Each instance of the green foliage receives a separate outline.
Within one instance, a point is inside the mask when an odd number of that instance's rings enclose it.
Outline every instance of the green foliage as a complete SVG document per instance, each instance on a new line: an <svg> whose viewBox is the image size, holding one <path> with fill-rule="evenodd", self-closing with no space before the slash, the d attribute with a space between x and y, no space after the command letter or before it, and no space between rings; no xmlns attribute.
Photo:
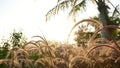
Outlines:
<svg viewBox="0 0 120 68"><path fill-rule="evenodd" d="M30 59L37 60L39 57L40 56L35 54L31 54L29 55Z"/></svg>
<svg viewBox="0 0 120 68"><path fill-rule="evenodd" d="M1 63L3 64L0 64L0 67L5 68L7 68L7 65L5 63Z"/></svg>
<svg viewBox="0 0 120 68"><path fill-rule="evenodd" d="M81 26L83 27L79 27L79 28L75 33L75 41L77 42L77 46L83 46L83 47L87 46L87 43L88 41L94 33L95 32L89 32L88 30L88 26ZM96 37L96 38L100 38L100 34L99 33Z"/></svg>
<svg viewBox="0 0 120 68"><path fill-rule="evenodd" d="M22 47L22 44L23 46L26 41L25 37L24 37L22 32L18 32L14 31L11 36L11 37L10 41L12 45L12 47Z"/></svg>
<svg viewBox="0 0 120 68"><path fill-rule="evenodd" d="M4 41L6 42L3 42L2 46L0 48L0 59L4 59L6 57L8 50L9 52L10 44L7 42L9 41Z"/></svg>
<svg viewBox="0 0 120 68"><path fill-rule="evenodd" d="M87 26L81 26L83 27L79 27L78 31L75 32L75 41L76 41L78 46L86 46L87 42L91 37L94 33L95 32L89 32L87 28L89 27ZM109 32L110 38L116 40L120 40L120 30L115 28L109 28ZM120 24L120 18L114 18L112 19L111 17L108 25L114 25L119 26ZM100 34L99 33L96 37L96 38L100 38ZM93 17L97 20L99 19L97 17ZM88 32L87 33L87 31L88 31Z"/></svg>
<svg viewBox="0 0 120 68"><path fill-rule="evenodd" d="M10 39L4 40L2 41L0 49L0 60L5 59L6 59L7 55L9 54L10 50L11 49L15 47L22 47L22 45L24 45L26 41L25 36L24 38L22 32L13 32L11 35ZM8 63L3 62L2 64L0 61L0 67L5 68L7 68L6 64ZM9 57L9 59L13 57L13 54L10 54Z"/></svg>
<svg viewBox="0 0 120 68"><path fill-rule="evenodd" d="M90 32L88 31L87 27L89 26L81 26L83 27L79 27L78 31L75 32L75 37L76 35L75 40L76 41L78 46L82 46L80 45L85 46L87 42L94 33L95 32ZM113 39L116 40L120 40L120 29L114 28L110 28L108 29L109 31L109 36L112 41ZM113 25L120 26L120 20L119 15L115 14L114 12L115 15L111 16L113 17L109 17L108 22L107 26L108 25ZM96 20L99 21L99 18L95 16L95 17L92 18ZM96 38L100 38L100 34L99 33L96 37ZM97 29L96 27L95 29ZM87 30L88 32L86 32ZM116 15L117 15L117 16L116 17Z"/></svg>

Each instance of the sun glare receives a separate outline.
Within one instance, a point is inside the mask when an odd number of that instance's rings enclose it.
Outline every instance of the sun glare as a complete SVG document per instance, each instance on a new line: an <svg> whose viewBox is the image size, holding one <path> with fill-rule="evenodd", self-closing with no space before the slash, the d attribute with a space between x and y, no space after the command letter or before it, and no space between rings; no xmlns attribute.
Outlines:
<svg viewBox="0 0 120 68"><path fill-rule="evenodd" d="M16 1L14 0L10 2L6 0L7 1L4 1L0 2L1 3L3 3L0 6L4 6L2 7L0 7L2 10L0 12L0 29L1 33L0 31L1 36L0 37L1 39L7 36L8 38L10 34L14 29L18 31L21 30L22 30L22 31L28 39L31 39L32 36L44 34L45 38L49 40L62 41L60 42L66 41L68 34L69 33L72 26L72 24L69 20L68 22L67 13L61 13L57 16L54 17L54 15L50 20L46 22L45 19L45 14L52 8L56 5L56 1L42 0L43 1L39 0L18 0ZM3 4L5 5L2 5Z"/></svg>
<svg viewBox="0 0 120 68"><path fill-rule="evenodd" d="M41 35L42 32L46 38L46 39L50 40L63 41L61 42L66 41L67 38L72 26L73 26L74 23L69 20L68 18L68 14L67 10L66 12L60 12L57 16L53 16L50 20L46 22L45 19L45 14L52 8L56 5L57 0L14 0L10 1L8 0L2 1L0 0L0 32L1 30L0 35L1 33L0 38L2 39L4 35L5 37L8 36L14 29L17 30L22 30L26 37L30 39L33 36L37 35ZM80 15L77 19L79 21L83 18L89 18L87 17L91 16L95 15L95 13L96 11L90 9L92 8L87 8L90 10L89 13L85 13L81 14ZM91 14L92 11L94 14ZM73 38L72 39L73 41Z"/></svg>

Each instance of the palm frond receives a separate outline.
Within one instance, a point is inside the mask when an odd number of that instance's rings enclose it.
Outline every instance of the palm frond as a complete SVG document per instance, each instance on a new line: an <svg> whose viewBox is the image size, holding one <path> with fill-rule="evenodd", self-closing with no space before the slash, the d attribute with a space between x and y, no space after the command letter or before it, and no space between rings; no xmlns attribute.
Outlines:
<svg viewBox="0 0 120 68"><path fill-rule="evenodd" d="M50 17L55 15L58 14L59 10L63 10L67 8L69 8L70 2L72 1L68 0L64 0L66 1L63 1L59 3L53 8L49 11L47 12L46 17L46 22L49 18L50 20Z"/></svg>
<svg viewBox="0 0 120 68"><path fill-rule="evenodd" d="M90 1L94 4L97 3L97 0L92 0Z"/></svg>
<svg viewBox="0 0 120 68"><path fill-rule="evenodd" d="M68 1L66 0L57 0L57 3L63 2L64 1Z"/></svg>
<svg viewBox="0 0 120 68"><path fill-rule="evenodd" d="M58 3L62 0L57 0L57 4Z"/></svg>
<svg viewBox="0 0 120 68"><path fill-rule="evenodd" d="M117 8L118 8L119 5L118 5L115 7L112 3L111 1L110 3L110 0L107 1L114 7L112 8L116 8L115 9L113 13L114 16L114 12L118 13L120 16L120 13Z"/></svg>
<svg viewBox="0 0 120 68"><path fill-rule="evenodd" d="M73 0L73 6L75 6L78 0Z"/></svg>
<svg viewBox="0 0 120 68"><path fill-rule="evenodd" d="M74 4L76 6L73 6L69 14L71 17L71 15L75 15L78 11L83 10L85 10L86 4L86 0L84 0L82 1L76 5Z"/></svg>
<svg viewBox="0 0 120 68"><path fill-rule="evenodd" d="M114 9L112 16L113 18L116 14L117 12L120 16L120 13L117 8L118 8L119 5L117 5Z"/></svg>

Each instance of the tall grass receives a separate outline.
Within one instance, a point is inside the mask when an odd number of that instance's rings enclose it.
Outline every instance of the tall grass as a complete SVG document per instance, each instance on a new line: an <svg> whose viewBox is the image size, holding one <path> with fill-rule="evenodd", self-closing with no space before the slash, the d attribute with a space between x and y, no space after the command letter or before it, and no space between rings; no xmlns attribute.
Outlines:
<svg viewBox="0 0 120 68"><path fill-rule="evenodd" d="M0 62L0 64L4 64L7 66L4 68L119 68L120 66L120 62L119 53L120 53L119 49L116 49L112 44L114 43L110 42L106 44L108 45L97 45L99 43L95 43L97 44L93 46L92 45L92 49L89 47L84 48L82 47L77 47L75 44L74 46L69 44L64 44L64 45L60 43L56 45L56 43L54 43L54 44L49 41L48 44L50 45L46 45L46 43L43 43L43 40L36 40L38 41L33 41L26 43L24 47L22 48L16 48L10 49L5 59L1 59ZM108 47L107 49L104 47ZM111 46L109 45L110 43L111 45ZM47 47L49 46L50 48ZM119 43L118 41L117 43Z"/></svg>
<svg viewBox="0 0 120 68"><path fill-rule="evenodd" d="M93 35L88 42L89 42L87 47L83 48L84 47L78 47L76 44L74 45L68 43L64 43L54 42L48 41L45 37L39 36L35 36L32 38L37 37L40 39L38 40L34 40L27 42L21 47L15 47L8 49L8 50L7 54L5 58L0 59L0 66L2 66L2 68L120 68L120 50L118 47L120 46L120 42L119 40L117 41L113 39L114 40L108 40L101 38L99 38L95 39L95 37L98 33L101 30L105 28L119 28L119 27L111 25L105 27L101 26L99 28ZM96 24L96 21L88 19L80 21L80 22L91 21L89 22L94 22L96 26L100 25L101 24ZM77 23L72 29L70 33L72 32L72 30L80 23ZM104 40L104 43L100 43L103 42Z"/></svg>

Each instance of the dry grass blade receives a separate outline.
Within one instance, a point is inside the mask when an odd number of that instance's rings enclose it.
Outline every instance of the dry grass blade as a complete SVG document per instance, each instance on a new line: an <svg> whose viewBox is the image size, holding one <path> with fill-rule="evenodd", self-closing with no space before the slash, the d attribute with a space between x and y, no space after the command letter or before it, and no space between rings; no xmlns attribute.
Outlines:
<svg viewBox="0 0 120 68"><path fill-rule="evenodd" d="M88 43L88 45L92 45L90 43L94 40L98 33L103 29L105 30L106 29L111 28L120 29L120 27L118 26L112 25L108 25L106 26L105 26L95 31L95 32L89 40ZM120 48L116 42L114 38L115 37L109 36L113 38L112 39L114 43L116 46L116 47ZM110 33L108 31L105 32Z"/></svg>
<svg viewBox="0 0 120 68"><path fill-rule="evenodd" d="M45 58L41 58L35 61L34 66L35 64L36 68L54 68L54 66L52 60L54 58L48 57L43 57Z"/></svg>
<svg viewBox="0 0 120 68"><path fill-rule="evenodd" d="M42 41L40 40L38 41L34 41L26 43L24 49L25 49L30 53L36 53L34 54L38 53L36 54L40 56L43 55L44 55L45 52L43 48L46 46L40 46L42 45L38 43Z"/></svg>
<svg viewBox="0 0 120 68"><path fill-rule="evenodd" d="M92 36L87 43L88 46L93 45L90 43L94 40L98 33L99 31L100 33L101 29L97 29L99 30L96 30Z"/></svg>
<svg viewBox="0 0 120 68"><path fill-rule="evenodd" d="M10 58L15 57L16 51L20 48L17 47L15 47L10 50L9 51L6 56L6 59L12 59Z"/></svg>
<svg viewBox="0 0 120 68"><path fill-rule="evenodd" d="M91 65L90 59L82 56L77 56L75 57L74 57L71 61L69 65L69 68L91 68L90 64Z"/></svg>
<svg viewBox="0 0 120 68"><path fill-rule="evenodd" d="M43 36L44 37L40 36L34 36L32 37L37 37L43 40L46 45L48 46L49 45L45 37Z"/></svg>
<svg viewBox="0 0 120 68"><path fill-rule="evenodd" d="M9 50L8 54L7 54L6 59L15 59L15 58L21 57L21 55L22 55L22 57L24 57L24 58L27 57L29 55L28 52L25 50L20 48L15 48L15 49L14 48L10 50ZM23 54L23 55L22 55Z"/></svg>
<svg viewBox="0 0 120 68"><path fill-rule="evenodd" d="M56 59L53 59L54 66L57 68L68 68L68 65L64 59L58 58L54 58Z"/></svg>
<svg viewBox="0 0 120 68"><path fill-rule="evenodd" d="M98 42L103 42L104 41L106 43L112 43L112 42L104 38L98 38L94 40L93 40L95 44L100 43Z"/></svg>
<svg viewBox="0 0 120 68"><path fill-rule="evenodd" d="M1 59L0 62L0 64L10 61L7 59Z"/></svg>
<svg viewBox="0 0 120 68"><path fill-rule="evenodd" d="M52 56L52 51L51 53L52 49L49 45L48 42L44 36L44 34L42 38L42 36L32 36L34 37L38 37L42 39L44 41L36 41L38 42L42 42L44 44L45 48L45 52L49 54L49 56Z"/></svg>
<svg viewBox="0 0 120 68"><path fill-rule="evenodd" d="M120 50L118 50L118 49L114 47L109 45L110 44L98 44L100 45L95 45L94 47L90 49L86 55L86 56L93 50L99 47L103 47L101 46L112 48L114 50L120 55Z"/></svg>
<svg viewBox="0 0 120 68"><path fill-rule="evenodd" d="M75 27L79 25L80 23L84 22L88 22L88 23L93 25L99 28L99 29L103 27L101 23L93 19L84 19L80 21L73 26L69 34L67 40L67 44L69 39L69 38L71 34Z"/></svg>
<svg viewBox="0 0 120 68"><path fill-rule="evenodd" d="M31 68L31 65L33 68L32 61L28 59L29 54L28 53L26 50L21 48L15 47L16 48L12 48L11 51L10 49L6 57L7 58L1 61L0 62L0 63L3 62L6 64L7 68L24 68L22 67L27 68Z"/></svg>
<svg viewBox="0 0 120 68"><path fill-rule="evenodd" d="M21 68L20 64L17 62L13 60L9 59L2 59L4 60L0 60L0 64L5 64L7 66L4 68Z"/></svg>
<svg viewBox="0 0 120 68"><path fill-rule="evenodd" d="M35 42L37 41L31 41L29 42L25 44L24 45L24 49L27 45L31 45L29 44L37 46L38 48L38 46Z"/></svg>
<svg viewBox="0 0 120 68"><path fill-rule="evenodd" d="M106 25L108 26L104 26L103 29L110 28L120 29L120 27L115 25ZM109 36L112 38L113 42L120 51L120 48L118 44L117 45L116 41L112 35ZM109 31L105 31L108 32L109 34Z"/></svg>

